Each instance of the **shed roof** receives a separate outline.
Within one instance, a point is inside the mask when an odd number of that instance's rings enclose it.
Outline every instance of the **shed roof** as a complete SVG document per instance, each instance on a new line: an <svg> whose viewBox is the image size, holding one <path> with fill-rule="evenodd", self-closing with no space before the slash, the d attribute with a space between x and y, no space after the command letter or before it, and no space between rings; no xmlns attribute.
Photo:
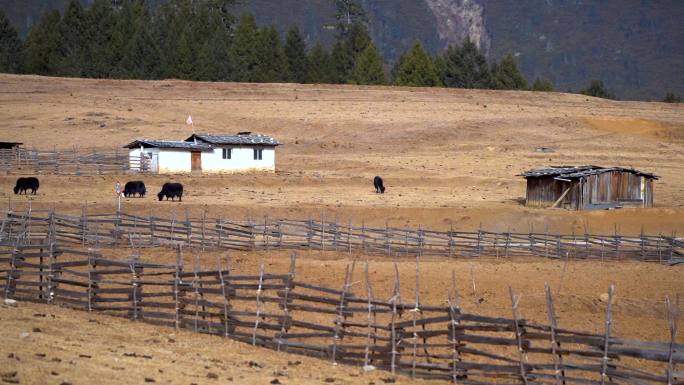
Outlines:
<svg viewBox="0 0 684 385"><path fill-rule="evenodd" d="M0 148L5 149L7 149L15 147L24 143L20 142L16 142L0 141Z"/></svg>
<svg viewBox="0 0 684 385"><path fill-rule="evenodd" d="M556 179L575 179L592 175L615 171L626 172L652 179L658 179L658 176L652 173L644 172L633 168L617 167L606 167L591 165L585 165L583 166L552 166L548 168L529 170L517 175L527 178L535 178L548 176L552 176Z"/></svg>
<svg viewBox="0 0 684 385"><path fill-rule="evenodd" d="M277 140L269 136L258 134L253 134L250 132L245 132L235 135L213 134L201 133L197 133L186 139L186 142L196 141L195 140L217 145L245 145L254 144L268 146L276 146L281 144Z"/></svg>
<svg viewBox="0 0 684 385"><path fill-rule="evenodd" d="M203 151L210 150L213 148L210 144L181 141L157 140L142 139L138 139L124 146L124 148L136 148L141 146L147 148L153 147L156 148L173 148L177 149L198 150Z"/></svg>

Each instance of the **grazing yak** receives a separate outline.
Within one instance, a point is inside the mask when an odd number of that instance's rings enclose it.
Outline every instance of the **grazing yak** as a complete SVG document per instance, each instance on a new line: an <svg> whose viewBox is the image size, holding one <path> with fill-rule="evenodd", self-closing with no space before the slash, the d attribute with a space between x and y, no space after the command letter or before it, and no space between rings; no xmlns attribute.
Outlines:
<svg viewBox="0 0 684 385"><path fill-rule="evenodd" d="M143 181L128 181L125 185L123 193L125 197L134 197L137 193L140 197L144 197L146 193L146 189L145 185Z"/></svg>
<svg viewBox="0 0 684 385"><path fill-rule="evenodd" d="M16 184L14 188L14 194L21 194L21 192L27 193L27 190L31 190L31 194L35 195L39 187L39 182L38 178L34 177L22 177L17 179Z"/></svg>
<svg viewBox="0 0 684 385"><path fill-rule="evenodd" d="M379 176L375 176L373 181L375 190L376 190L376 193L380 193L384 194L385 190L385 187L384 187L382 178Z"/></svg>
<svg viewBox="0 0 684 385"><path fill-rule="evenodd" d="M161 202L165 196L167 200L170 196L174 202L175 197L179 197L179 201L182 201L183 189L183 185L179 183L165 183L162 188L162 189L157 195Z"/></svg>

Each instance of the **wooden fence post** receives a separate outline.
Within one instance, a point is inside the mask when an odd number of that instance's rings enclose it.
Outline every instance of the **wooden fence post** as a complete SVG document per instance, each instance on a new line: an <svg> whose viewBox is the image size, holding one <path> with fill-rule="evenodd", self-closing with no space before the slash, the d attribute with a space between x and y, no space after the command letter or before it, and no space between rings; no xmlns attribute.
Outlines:
<svg viewBox="0 0 684 385"><path fill-rule="evenodd" d="M352 232L352 222L351 220L349 221L347 237L348 249L348 253L351 254L352 252L352 244L351 240Z"/></svg>
<svg viewBox="0 0 684 385"><path fill-rule="evenodd" d="M375 343L376 339L372 338L377 334L377 328L373 329L376 324L375 309L375 305L373 305L373 292L369 277L369 267L368 260L366 260L364 272L367 298L367 309L368 307L367 325L368 325L364 359L364 367L367 367L371 362L370 356L372 351L374 355L376 348ZM370 348L372 343L373 349Z"/></svg>
<svg viewBox="0 0 684 385"><path fill-rule="evenodd" d="M277 339L277 351L281 351L281 346L285 337L282 337L289 331L290 321L290 316L288 306L290 290L294 289L294 284L296 264L296 253L293 252L291 255L290 268L287 277L284 281L285 286L284 293L282 300L283 318L281 322L281 329ZM287 344L286 349L287 351Z"/></svg>
<svg viewBox="0 0 684 385"><path fill-rule="evenodd" d="M415 274L416 274L415 281L415 304L414 309L411 310L413 323L412 326L413 347L412 364L412 369L411 374L412 378L415 378L416 367L417 363L417 345L418 341L417 326L417 316L421 313L420 306L420 298L419 294L420 288L420 278L419 261L420 257L416 257Z"/></svg>
<svg viewBox="0 0 684 385"><path fill-rule="evenodd" d="M615 288L612 283L609 288L608 295L608 300L606 316L605 325L605 330L604 345L602 361L601 370L601 385L605 385L606 381L607 373L607 369L609 357L609 352L610 338L612 323L612 305L614 292Z"/></svg>
<svg viewBox="0 0 684 385"><path fill-rule="evenodd" d="M557 385L565 384L565 380L560 380L565 377L565 372L563 366L563 360L562 355L558 351L560 348L560 342L557 340L556 335L557 324L555 312L553 304L551 289L547 283L545 283L545 293L547 309L547 314L550 327L550 334L552 355L554 363L554 369L556 384Z"/></svg>
<svg viewBox="0 0 684 385"><path fill-rule="evenodd" d="M388 302L392 304L391 327L391 372L393 375L396 373L397 357L398 353L397 349L398 343L397 341L398 337L396 326L397 319L399 315L397 311L397 303L401 303L400 282L399 274L398 269L396 262L394 264L395 273L394 290L392 298Z"/></svg>
<svg viewBox="0 0 684 385"><path fill-rule="evenodd" d="M92 304L94 295L93 290L93 273L94 267L92 251L89 250L88 255L88 273L87 271L88 276L87 297L87 311L92 313Z"/></svg>
<svg viewBox="0 0 684 385"><path fill-rule="evenodd" d="M222 247L222 243L223 229L221 217L219 215L219 217L216 221L215 228L217 232L217 248L220 250Z"/></svg>
<svg viewBox="0 0 684 385"><path fill-rule="evenodd" d="M390 231L387 220L386 223L386 227L385 231L386 245L387 255L388 257L391 256L391 242Z"/></svg>
<svg viewBox="0 0 684 385"><path fill-rule="evenodd" d="M515 296L513 289L509 285L509 293L511 302L515 333L519 355L519 359L520 375L523 382L526 385L528 384L528 381L525 366L525 354L522 337L523 333L523 329L519 323L519 312L518 307L520 296Z"/></svg>
<svg viewBox="0 0 684 385"><path fill-rule="evenodd" d="M453 257L455 252L455 246L453 236L453 223L450 224L450 229L448 234L449 252L449 257Z"/></svg>
<svg viewBox="0 0 684 385"><path fill-rule="evenodd" d="M180 329L182 323L181 314L181 308L184 308L184 306L181 302L181 287L182 283L181 279L182 267L182 256L181 245L178 243L177 248L174 279L174 291L175 313L175 328Z"/></svg>
<svg viewBox="0 0 684 385"><path fill-rule="evenodd" d="M140 291L139 276L139 272L138 270L142 271L142 266L138 266L137 261L131 260L129 264L132 276L131 282L132 290L132 294L131 298L132 302L132 309L131 320L135 321L141 318L138 306L140 301L139 297Z"/></svg>
<svg viewBox="0 0 684 385"><path fill-rule="evenodd" d="M155 221L154 216L150 215L149 220L150 241L150 245L153 246L155 245Z"/></svg>
<svg viewBox="0 0 684 385"><path fill-rule="evenodd" d="M337 346L344 335L344 328L343 324L345 321L346 316L345 315L346 298L351 284L350 271L350 267L351 266L347 265L345 271L345 279L342 291L340 296L340 300L337 314L336 318L333 339L332 353L331 358L334 365L337 361Z"/></svg>
<svg viewBox="0 0 684 385"><path fill-rule="evenodd" d="M262 259L260 266L260 270L258 287L256 293L255 323L254 325L252 337L252 345L255 346L256 344L256 336L259 324L262 306L261 297L262 288L263 284L264 268L264 262Z"/></svg>
<svg viewBox="0 0 684 385"><path fill-rule="evenodd" d="M217 260L218 270L218 274L220 281L222 295L223 309L224 333L224 337L229 337L229 311L230 307L229 302L229 294L226 289L226 284L222 267L221 258L217 256L218 262ZM226 272L230 277L230 271L231 265L229 260Z"/></svg>
<svg viewBox="0 0 684 385"><path fill-rule="evenodd" d="M452 351L452 382L457 383L463 372L457 367L461 359L459 353L459 346L460 342L457 335L460 333L457 328L460 323L460 312L458 290L456 282L456 274L454 270L452 270L452 278L451 287L448 293L448 300L450 321L450 340Z"/></svg>
<svg viewBox="0 0 684 385"><path fill-rule="evenodd" d="M672 385L674 381L675 366L673 360L678 329L678 323L680 314L679 301L679 294L676 295L674 306L671 302L669 297L666 297L666 305L668 325L670 336L669 350L668 355L667 378L667 384Z"/></svg>

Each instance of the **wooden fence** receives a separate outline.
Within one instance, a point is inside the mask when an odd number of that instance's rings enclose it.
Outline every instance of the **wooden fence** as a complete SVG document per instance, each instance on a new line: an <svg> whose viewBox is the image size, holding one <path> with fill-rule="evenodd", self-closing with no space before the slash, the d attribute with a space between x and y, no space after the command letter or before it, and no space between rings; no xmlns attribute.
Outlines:
<svg viewBox="0 0 684 385"><path fill-rule="evenodd" d="M615 233L611 235L579 234L521 233L480 231L437 231L420 228L416 229L385 227L381 228L307 220L271 219L235 221L219 218L176 218L145 217L123 213L71 216L48 211L28 211L24 212L8 212L0 225L0 239L9 239L26 230L28 242L43 240L50 227L54 226L56 238L60 241L97 246L111 245L139 247L179 245L204 249L263 250L281 249L290 250L314 250L362 253L368 255L413 256L477 257L484 256L506 258L529 256L562 259L634 260L672 264L684 262L684 239L672 234L625 236Z"/></svg>
<svg viewBox="0 0 684 385"><path fill-rule="evenodd" d="M529 322L522 317L518 308L520 297L510 288L511 316L502 318L466 313L461 310L454 276L451 289L445 290L446 302L438 305L421 303L419 266L416 262L415 296L403 298L397 267L389 301L378 298L369 279L367 263L360 279L353 263L347 267L342 287L322 287L297 278L294 254L288 272L268 272L262 262L258 274L245 274L234 271L227 260L218 259L216 270L200 269L198 261L191 268L182 264L181 246L177 246L176 264L149 263L136 259L120 260L104 258L93 249L64 248L58 242L57 219L51 223L46 238L29 242L26 228L13 239L0 242L0 290L5 297L42 302L124 317L137 321L213 334L276 350L318 357L339 363L375 368L422 378L441 379L464 384L572 384L595 385L620 384L683 384L684 374L675 367L684 362L684 345L676 343L679 311L678 301L666 301L670 341L652 342L620 338L612 332L612 299L614 288L610 287L603 333L587 333L567 329L558 324L551 289L545 289L548 322L544 324Z"/></svg>
<svg viewBox="0 0 684 385"><path fill-rule="evenodd" d="M150 170L149 160L139 157L129 157L128 151L121 151L101 150L93 149L89 151L83 150L63 150L59 151L31 150L19 147L12 149L0 149L0 169L7 173L28 174L92 175L99 174L121 174L133 171L137 172Z"/></svg>

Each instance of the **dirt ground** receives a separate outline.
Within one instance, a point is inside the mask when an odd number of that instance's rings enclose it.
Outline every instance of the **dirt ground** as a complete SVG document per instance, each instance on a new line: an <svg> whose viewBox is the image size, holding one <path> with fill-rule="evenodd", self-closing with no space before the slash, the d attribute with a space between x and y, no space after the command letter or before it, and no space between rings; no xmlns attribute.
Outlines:
<svg viewBox="0 0 684 385"><path fill-rule="evenodd" d="M153 196L125 201L126 210L168 214L173 208L182 214L186 207L198 213L207 204L215 216L321 217L379 225L416 226L467 229L479 228L528 231L530 227L568 232L589 230L612 233L616 224L621 233L660 232L684 231L684 106L680 104L611 101L572 94L413 88L278 84L244 84L167 81L150 82L70 79L0 75L0 135L7 140L23 141L28 148L118 148L137 138L186 139L194 130L184 122L191 113L197 132L231 133L249 131L271 135L284 144L277 149L276 174L208 176L166 176L144 177L151 193L171 178L184 183L187 191L183 204L158 204ZM628 209L577 213L561 210L533 209L524 207L525 181L515 175L527 169L562 164L589 164L631 166L661 175L655 186L655 208L647 210ZM43 177L34 204L79 210L86 200L92 210L113 208L116 177ZM0 177L0 200L8 201L16 176ZM372 177L380 174L386 182L387 194L373 195ZM539 147L551 148L551 153L534 151Z"/></svg>
<svg viewBox="0 0 684 385"><path fill-rule="evenodd" d="M684 106L658 103L608 101L575 94L283 84L236 84L165 81L149 82L69 79L0 75L0 137L36 148L117 148L137 138L184 139L194 131L184 121L191 113L197 132L231 133L249 131L272 135L284 144L277 149L276 174L144 176L151 194L167 180L181 181L187 189L182 203L156 202L154 193L143 199L125 199L124 211L165 216L201 215L205 210L210 217L268 217L310 218L379 225L461 229L538 230L612 233L617 228L622 233L684 233ZM145 376L160 382L184 384L195 383L267 383L275 379L274 371L287 371L288 375L277 377L282 384L320 384L333 377L338 384L381 384L388 373L361 374L358 370L306 358L278 354L229 341L36 304L20 303L18 308L0 307L4 335L0 344L0 369L4 379L15 370L22 383L90 383L94 377L105 383L144 383ZM602 331L606 304L599 299L611 283L617 284L614 333L623 337L656 340L667 340L663 298L683 292L682 266L667 267L654 264L573 261L481 259L473 260L422 259L421 264L421 302L444 304L452 270L456 272L464 311L510 317L509 285L522 295L521 312L525 318L546 323L543 289L545 281L553 288L560 326L596 332ZM589 164L631 166L662 176L655 184L655 208L581 212L524 207L525 183L517 174L527 169L562 164ZM115 208L114 183L125 176L58 176L42 175L40 193L31 199L32 208L53 208L62 211L110 212ZM341 288L345 266L358 257L357 273L360 277L365 256L305 251L299 254L297 276ZM262 257L269 271L286 271L289 252L243 253L230 253L237 269L255 272ZM393 278L392 262L382 258L371 258L370 273L377 296L388 298ZM11 195L16 175L0 175L0 207L26 208L29 198ZM413 297L415 260L398 259L404 298ZM170 250L145 250L143 257L160 261L175 258ZM388 191L383 195L373 194L372 179L376 174L384 177ZM200 255L203 266L211 267L218 256L214 252ZM126 257L130 250L103 251L115 257ZM149 359L123 356L131 352L154 357ZM263 368L250 368L248 361L258 361ZM554 152L537 152L537 147L548 147ZM409 379L399 377L396 383L412 383ZM219 379L207 378L209 371Z"/></svg>

